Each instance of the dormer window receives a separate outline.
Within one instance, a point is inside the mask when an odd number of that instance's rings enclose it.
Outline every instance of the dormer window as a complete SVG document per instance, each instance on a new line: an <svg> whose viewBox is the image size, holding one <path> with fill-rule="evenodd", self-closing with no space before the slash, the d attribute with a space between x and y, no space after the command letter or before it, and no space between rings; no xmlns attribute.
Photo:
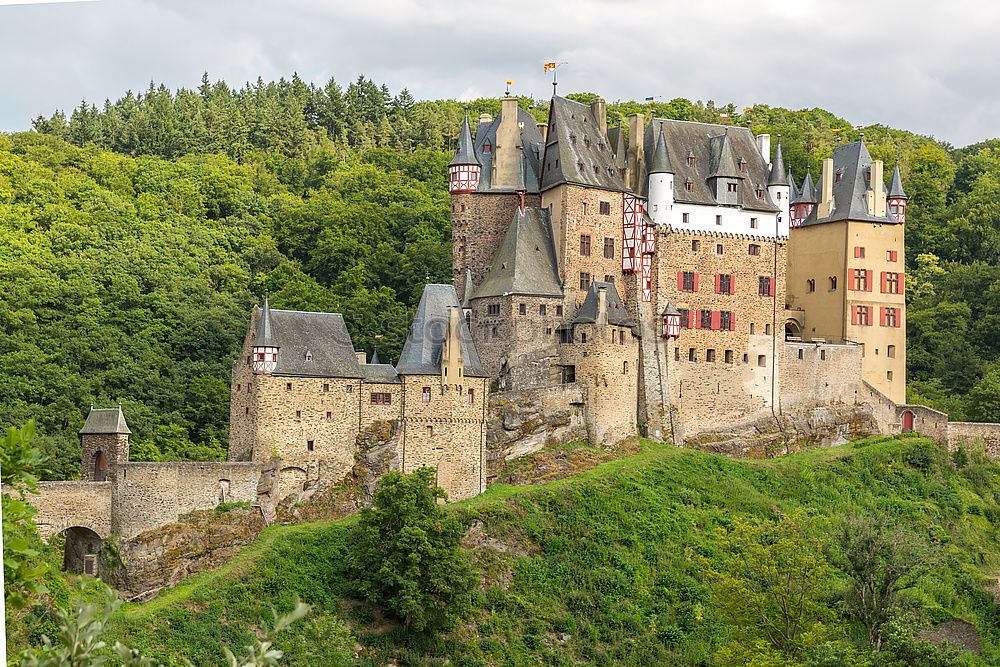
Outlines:
<svg viewBox="0 0 1000 667"><path fill-rule="evenodd" d="M757 198L762 199L764 195L764 191L762 187L758 186L756 193Z"/></svg>
<svg viewBox="0 0 1000 667"><path fill-rule="evenodd" d="M585 147L590 147L590 143L591 143L588 137L585 137L584 139L584 143Z"/></svg>
<svg viewBox="0 0 1000 667"><path fill-rule="evenodd" d="M687 157L687 162L689 166L695 166L695 157L693 153L689 152L688 156Z"/></svg>
<svg viewBox="0 0 1000 667"><path fill-rule="evenodd" d="M741 172L747 172L747 161L742 158L741 157L738 163Z"/></svg>
<svg viewBox="0 0 1000 667"><path fill-rule="evenodd" d="M491 153L492 148L490 143L486 142L483 146L483 150L482 148L483 153Z"/></svg>
<svg viewBox="0 0 1000 667"><path fill-rule="evenodd" d="M307 361L311 361L313 360L313 356L310 350L305 353L305 360Z"/></svg>
<svg viewBox="0 0 1000 667"><path fill-rule="evenodd" d="M576 135L571 134L570 137L571 142L572 144L576 144L577 139Z"/></svg>
<svg viewBox="0 0 1000 667"><path fill-rule="evenodd" d="M843 170L838 170L835 174L835 180L836 182L840 182L842 180L843 176Z"/></svg>
<svg viewBox="0 0 1000 667"><path fill-rule="evenodd" d="M737 192L737 183L731 182L727 184L727 191L731 193L733 193Z"/></svg>
<svg viewBox="0 0 1000 667"><path fill-rule="evenodd" d="M693 192L693 183L691 180L687 180L685 183L686 190L689 192Z"/></svg>

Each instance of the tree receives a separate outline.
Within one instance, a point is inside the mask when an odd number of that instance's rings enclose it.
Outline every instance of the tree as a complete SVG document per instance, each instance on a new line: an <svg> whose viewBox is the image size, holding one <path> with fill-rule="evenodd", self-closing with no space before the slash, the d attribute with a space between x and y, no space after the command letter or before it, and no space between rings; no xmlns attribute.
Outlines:
<svg viewBox="0 0 1000 667"><path fill-rule="evenodd" d="M4 485L12 489L16 497L5 492L2 496L3 530L3 562L6 602L16 609L27 605L30 595L38 595L48 592L41 579L48 567L32 543L30 532L34 531L33 523L29 521L36 511L26 500L25 493L36 493L35 488L44 470L45 458L32 445L35 429L34 422L29 422L20 429L10 428L6 436L0 440L0 476Z"/></svg>
<svg viewBox="0 0 1000 667"><path fill-rule="evenodd" d="M404 621L406 626L417 631L443 629L452 626L470 604L477 580L469 558L460 545L463 528L457 517L440 506L437 501L446 498L445 492L434 485L436 473L435 469L423 467L409 475L391 472L383 477L372 508L363 509L351 541L354 545L348 566L349 574L355 583L357 593L366 600L379 604L386 611Z"/></svg>
<svg viewBox="0 0 1000 667"><path fill-rule="evenodd" d="M843 597L849 614L860 621L866 628L870 645L875 651L880 650L885 634L886 625L900 606L899 593L915 584L918 578L937 565L938 559L928 543L884 514L869 515L849 515L843 521L835 535L835 540L839 549L835 563L849 578L850 583Z"/></svg>
<svg viewBox="0 0 1000 667"><path fill-rule="evenodd" d="M717 604L734 625L750 634L750 640L761 637L786 656L795 656L809 645L823 639L825 623L833 617L832 610L821 600L827 589L827 576L831 569L824 552L823 532L829 524L825 518L783 514L776 520L755 521L735 518L731 528L721 537L720 548L727 556L719 566L703 558L703 570Z"/></svg>

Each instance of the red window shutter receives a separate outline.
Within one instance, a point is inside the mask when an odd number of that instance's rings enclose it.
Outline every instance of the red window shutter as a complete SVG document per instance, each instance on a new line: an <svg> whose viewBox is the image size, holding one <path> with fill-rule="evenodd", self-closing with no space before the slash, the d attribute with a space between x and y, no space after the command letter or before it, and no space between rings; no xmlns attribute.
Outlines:
<svg viewBox="0 0 1000 667"><path fill-rule="evenodd" d="M773 297L777 296L776 295L775 282L775 278L771 277L769 280L770 294Z"/></svg>
<svg viewBox="0 0 1000 667"><path fill-rule="evenodd" d="M859 247L854 247L854 257L856 258L860 258L861 256L861 248Z"/></svg>
<svg viewBox="0 0 1000 667"><path fill-rule="evenodd" d="M733 312L730 315L730 324L729 329L730 331L735 330L735 322L736 314L737 313Z"/></svg>
<svg viewBox="0 0 1000 667"><path fill-rule="evenodd" d="M884 270L881 274L881 290L882 294L887 293L887 286L888 282L887 278L888 274Z"/></svg>
<svg viewBox="0 0 1000 667"><path fill-rule="evenodd" d="M711 330L719 330L721 323L721 311L713 311L711 318Z"/></svg>
<svg viewBox="0 0 1000 667"><path fill-rule="evenodd" d="M901 294L905 293L904 282L905 275L903 273L899 273L898 278L898 293Z"/></svg>
<svg viewBox="0 0 1000 667"><path fill-rule="evenodd" d="M866 291L872 291L873 287L873 274L872 270L865 270L866 278Z"/></svg>
<svg viewBox="0 0 1000 667"><path fill-rule="evenodd" d="M715 293L718 293L717 294L721 292L721 274L716 274L715 277Z"/></svg>
<svg viewBox="0 0 1000 667"><path fill-rule="evenodd" d="M730 275L730 294L734 294L736 293L735 286L735 274L731 274L733 275Z"/></svg>
<svg viewBox="0 0 1000 667"><path fill-rule="evenodd" d="M678 291L683 291L683 272L679 271L677 275L677 287Z"/></svg>
<svg viewBox="0 0 1000 667"><path fill-rule="evenodd" d="M689 323L692 328L701 329L701 310L697 309L690 309Z"/></svg>
<svg viewBox="0 0 1000 667"><path fill-rule="evenodd" d="M880 326L885 327L886 325L886 307L880 307Z"/></svg>
<svg viewBox="0 0 1000 667"><path fill-rule="evenodd" d="M852 325L858 325L858 306L851 306L852 321Z"/></svg>
<svg viewBox="0 0 1000 667"><path fill-rule="evenodd" d="M699 288L699 275L698 273L694 273L694 289L693 291L697 292Z"/></svg>

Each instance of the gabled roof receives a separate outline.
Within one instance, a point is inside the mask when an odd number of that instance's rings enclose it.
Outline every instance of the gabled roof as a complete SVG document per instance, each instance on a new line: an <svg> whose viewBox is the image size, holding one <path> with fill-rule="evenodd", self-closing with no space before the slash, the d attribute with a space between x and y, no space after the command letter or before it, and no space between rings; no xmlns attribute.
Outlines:
<svg viewBox="0 0 1000 667"><path fill-rule="evenodd" d="M830 216L821 219L817 217L819 207L816 207L802 225L808 225L847 220L898 224L897 220L887 211L885 216L874 216L868 211L866 195L869 189L869 172L873 161L863 141L858 141L837 146L833 154L833 173L842 175L839 181L835 178L833 185L833 210Z"/></svg>
<svg viewBox="0 0 1000 667"><path fill-rule="evenodd" d="M589 186L614 191L624 191L623 180L623 170L618 163L618 158L604 129L599 127L598 120L590 106L554 95L551 101L548 132L542 168L541 190L567 183Z"/></svg>
<svg viewBox="0 0 1000 667"><path fill-rule="evenodd" d="M461 165L479 165L480 163L475 153L469 122L468 115L465 115L460 132L454 157L450 162L448 166Z"/></svg>
<svg viewBox="0 0 1000 667"><path fill-rule="evenodd" d="M281 376L360 378L362 374L350 335L341 314L268 309L261 311L258 322L258 331L254 346L266 344L278 348L277 363L271 374ZM266 325L260 324L263 319L267 321ZM267 330L262 338L262 329Z"/></svg>
<svg viewBox="0 0 1000 667"><path fill-rule="evenodd" d="M767 183L768 186L790 186L790 181L787 175L783 157L782 148L780 143L778 143Z"/></svg>
<svg viewBox="0 0 1000 667"><path fill-rule="evenodd" d="M544 141L530 112L518 107L517 120L520 126L520 140L525 171L523 177L527 193L538 193L539 165L544 148ZM477 192L492 191L514 191L510 188L502 189L492 188L492 163L497 144L496 134L502 120L502 112L490 123L480 123L474 142L475 154L482 167ZM491 147L491 152L484 152L483 148L488 142Z"/></svg>
<svg viewBox="0 0 1000 667"><path fill-rule="evenodd" d="M449 327L449 308L461 308L453 285L430 284L425 287L416 311L396 369L397 375L441 375L441 352ZM464 363L464 375L471 377L489 377L483 370L470 332L463 316L459 320L461 350Z"/></svg>
<svg viewBox="0 0 1000 667"><path fill-rule="evenodd" d="M895 166L890 187L887 196L890 198L898 198L905 199L907 198L902 185L898 162Z"/></svg>
<svg viewBox="0 0 1000 667"><path fill-rule="evenodd" d="M598 292L600 287L606 288L606 293L608 324L617 326L630 327L635 326L635 322L630 318L627 310L621 300L614 283L599 281L593 281L583 303L572 320L572 324L578 324L595 323L597 319L599 297Z"/></svg>
<svg viewBox="0 0 1000 667"><path fill-rule="evenodd" d="M817 198L811 175L811 171L807 170L807 174L803 182L802 188L792 200L792 203L817 203Z"/></svg>
<svg viewBox="0 0 1000 667"><path fill-rule="evenodd" d="M728 136L729 152L732 157L732 168L738 170L736 162L740 157L746 161L747 171L739 174L745 185L740 188L740 205L745 209L766 212L776 212L780 209L774 204L765 190L762 197L757 197L755 187L746 187L747 182L753 186L766 184L768 177L768 167L760 153L753 135L749 129L736 127L723 128L719 125L654 118L647 128L643 139L646 156L653 155L658 136L662 130L674 175L674 202L716 206L717 201L707 182L715 163L720 167L723 161L722 138ZM715 137L718 152L714 163L711 146ZM686 185L689 181L692 185L692 190L688 191ZM693 158L694 164L690 164L689 158Z"/></svg>
<svg viewBox="0 0 1000 667"><path fill-rule="evenodd" d="M120 406L119 407L106 409L96 409L91 407L90 411L84 425L79 432L81 435L92 434L131 434Z"/></svg>
<svg viewBox="0 0 1000 667"><path fill-rule="evenodd" d="M509 294L561 297L563 293L561 282L558 276L558 266L548 208L526 207L523 214L519 209L515 210L513 219L482 283L475 290L471 298L493 297Z"/></svg>
<svg viewBox="0 0 1000 667"><path fill-rule="evenodd" d="M671 166L664 136L662 130L659 134L649 167L649 174L660 173L674 173Z"/></svg>

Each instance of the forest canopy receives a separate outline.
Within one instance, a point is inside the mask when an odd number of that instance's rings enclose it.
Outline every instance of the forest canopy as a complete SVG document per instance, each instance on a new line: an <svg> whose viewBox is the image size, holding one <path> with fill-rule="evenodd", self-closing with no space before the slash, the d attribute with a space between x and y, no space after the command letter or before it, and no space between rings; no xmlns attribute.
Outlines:
<svg viewBox="0 0 1000 667"><path fill-rule="evenodd" d="M34 132L0 135L0 318L8 337L0 355L0 421L15 425L35 417L56 478L78 475L78 430L89 406L124 405L133 433L132 458L152 460L207 460L224 457L227 441L230 368L244 335L249 309L267 293L274 307L343 312L357 347L395 362L413 307L426 281L450 282L451 245L446 167L463 114L499 113L500 99L416 101L405 89L396 93L362 76L344 88L332 80L321 87L294 77L235 88L205 76L198 88L173 91L158 85L97 106L85 101L68 114L60 111L33 120ZM907 227L909 400L945 410L953 419L996 420L1000 412L1000 160L1000 138L960 149L930 138L882 126L863 128L872 156L900 165L909 200ZM838 139L856 140L861 131L821 108L796 111L757 104L743 115L733 106L678 98L664 103L615 102L608 105L609 123L626 126L629 114L742 125L780 138L786 161L798 180L832 153ZM523 97L519 103L544 122L548 101ZM568 96L586 103L593 92Z"/></svg>

